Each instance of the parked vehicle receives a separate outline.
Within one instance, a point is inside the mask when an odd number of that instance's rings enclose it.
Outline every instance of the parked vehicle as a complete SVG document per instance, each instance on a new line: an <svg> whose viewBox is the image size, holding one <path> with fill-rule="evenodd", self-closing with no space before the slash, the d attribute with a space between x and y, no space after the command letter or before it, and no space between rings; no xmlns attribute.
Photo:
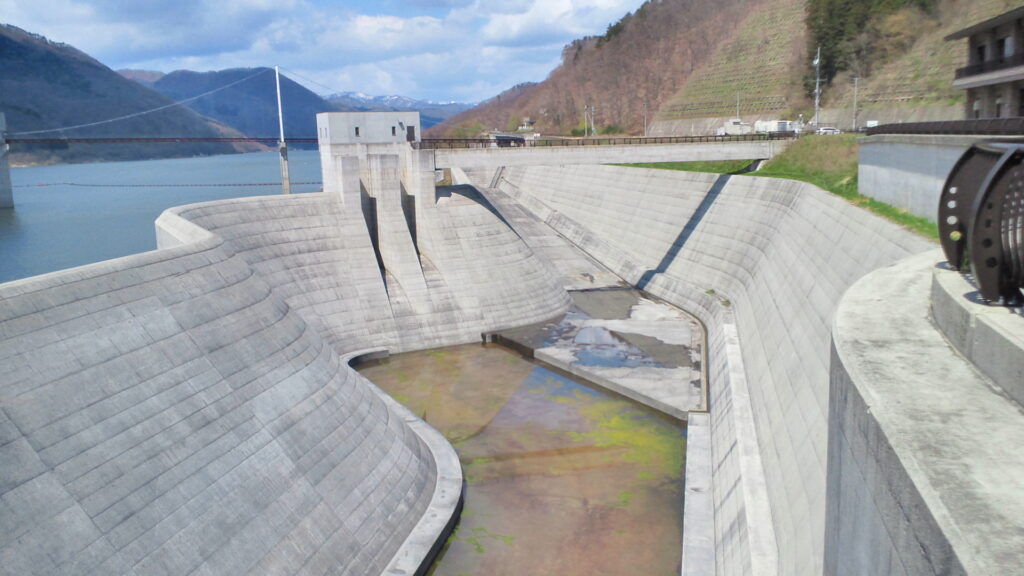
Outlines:
<svg viewBox="0 0 1024 576"><path fill-rule="evenodd" d="M837 128L833 127L822 126L824 127L820 127L816 130L816 134L823 135L828 135L841 134L841 130Z"/></svg>

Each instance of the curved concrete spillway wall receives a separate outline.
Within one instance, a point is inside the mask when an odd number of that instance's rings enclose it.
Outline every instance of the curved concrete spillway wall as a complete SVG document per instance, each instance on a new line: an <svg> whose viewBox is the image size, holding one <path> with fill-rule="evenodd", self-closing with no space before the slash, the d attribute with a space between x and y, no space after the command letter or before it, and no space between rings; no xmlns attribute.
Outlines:
<svg viewBox="0 0 1024 576"><path fill-rule="evenodd" d="M461 490L461 473L452 449L346 365L342 357L369 347L402 350L478 340L483 329L553 317L565 311L568 297L516 236L483 206L466 197L430 200L437 215L421 222L422 234L440 237L424 255L429 307L412 309L397 286L384 284L362 216L346 212L330 194L233 200L185 207L166 212L157 223L162 250L0 285L0 455L4 464L0 476L0 558L5 572L23 574L85 573L100 574L335 574L414 573L453 513ZM494 284L516 278L517 297L507 300ZM435 227L438 221L461 227L456 235ZM486 277L491 280L473 286L459 281Z"/></svg>
<svg viewBox="0 0 1024 576"><path fill-rule="evenodd" d="M435 470L431 456L422 443L298 316L217 237L197 243L0 286L3 335L0 351L6 374L2 388L4 445L4 566L11 573L269 573L382 571L423 512L433 493Z"/></svg>
<svg viewBox="0 0 1024 576"><path fill-rule="evenodd" d="M929 243L810 185L785 180L593 166L504 169L498 186L621 277L701 317L708 330L714 540L717 574L816 575L823 573L830 340L831 320L842 293L866 272L928 248Z"/></svg>
<svg viewBox="0 0 1024 576"><path fill-rule="evenodd" d="M357 201L328 193L234 200L182 207L161 215L157 229L161 250L0 286L0 449L5 465L0 474L3 567L16 573L377 573L395 568L436 504L443 486L460 476L441 469L447 461L416 432L416 422L347 367L341 358L369 348L409 350L478 340L481 332L546 320L566 310L568 297L557 279L476 190L464 187L437 194L415 193L415 233L405 245L393 244L383 272ZM830 324L841 294L864 273L929 247L926 242L813 187L790 181L609 167L507 168L489 181L625 279L701 317L708 331L714 567L717 574L821 574L823 564Z"/></svg>

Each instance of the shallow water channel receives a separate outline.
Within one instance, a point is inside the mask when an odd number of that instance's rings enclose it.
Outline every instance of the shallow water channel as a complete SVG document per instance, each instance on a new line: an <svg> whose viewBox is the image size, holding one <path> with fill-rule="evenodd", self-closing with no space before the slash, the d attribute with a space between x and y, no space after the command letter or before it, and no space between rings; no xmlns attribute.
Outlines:
<svg viewBox="0 0 1024 576"><path fill-rule="evenodd" d="M443 433L458 451L468 485L460 524L431 572L437 576L470 574L591 575L678 574L680 565L685 428L681 423L614 394L580 383L531 362L500 346L469 345L397 355L383 362L359 367L360 372Z"/></svg>

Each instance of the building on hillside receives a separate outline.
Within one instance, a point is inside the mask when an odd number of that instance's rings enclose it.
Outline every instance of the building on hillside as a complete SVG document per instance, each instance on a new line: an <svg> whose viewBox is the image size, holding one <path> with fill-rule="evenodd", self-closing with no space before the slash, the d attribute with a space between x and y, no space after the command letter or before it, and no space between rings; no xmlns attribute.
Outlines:
<svg viewBox="0 0 1024 576"><path fill-rule="evenodd" d="M967 47L968 53L967 66L957 69L953 86L967 91L965 110L967 119L1024 116L1024 5L968 27L947 36L946 40L968 39Z"/></svg>

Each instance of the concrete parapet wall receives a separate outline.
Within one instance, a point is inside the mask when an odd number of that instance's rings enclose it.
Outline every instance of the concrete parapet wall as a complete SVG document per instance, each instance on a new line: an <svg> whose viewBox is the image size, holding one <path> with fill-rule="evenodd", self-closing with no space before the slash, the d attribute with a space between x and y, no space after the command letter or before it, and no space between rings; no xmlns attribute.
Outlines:
<svg viewBox="0 0 1024 576"><path fill-rule="evenodd" d="M914 215L936 221L939 197L946 179L954 164L973 143L987 137L928 135L877 135L858 139L859 149L858 187L859 193L904 210Z"/></svg>
<svg viewBox="0 0 1024 576"><path fill-rule="evenodd" d="M987 305L980 300L977 287L961 274L943 266L933 268L931 286L932 318L949 342L967 359L1019 404L1024 405L1024 324L1021 320L1022 309Z"/></svg>
<svg viewBox="0 0 1024 576"><path fill-rule="evenodd" d="M785 149L791 141L785 140L761 140L757 141L729 141L698 143L670 144L567 146L539 146L434 150L436 168L492 168L520 166L546 166L592 164L643 163L670 161L705 161L761 159L770 158Z"/></svg>
<svg viewBox="0 0 1024 576"><path fill-rule="evenodd" d="M935 268L942 255L936 250L901 261L863 278L845 294L837 311L833 331L829 432L825 574L829 576L872 574L913 575L1014 574L1024 563L1024 459L1019 448L1024 442L1024 415L1019 404L1002 393L955 349L929 317L928 294L947 291L933 277L953 273ZM933 304L948 298L963 299L966 295L959 289L937 297ZM948 303L935 307L935 320L950 314ZM1012 357L1020 358L1020 342Z"/></svg>
<svg viewBox="0 0 1024 576"><path fill-rule="evenodd" d="M594 257L630 281L700 317L708 328L712 463L715 514L714 539L718 574L821 574L824 546L830 326L835 308L844 290L866 272L928 247L929 243L810 185L791 181L612 167L572 166L505 169L500 187Z"/></svg>

